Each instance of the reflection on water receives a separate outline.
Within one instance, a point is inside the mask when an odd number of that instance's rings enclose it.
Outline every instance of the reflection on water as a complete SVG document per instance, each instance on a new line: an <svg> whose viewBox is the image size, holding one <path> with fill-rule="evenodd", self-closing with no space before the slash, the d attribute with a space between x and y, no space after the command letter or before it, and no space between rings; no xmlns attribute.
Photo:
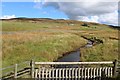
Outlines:
<svg viewBox="0 0 120 80"><path fill-rule="evenodd" d="M57 62L79 62L80 60L80 50L79 49L75 51L70 53L67 55L63 56L63 57L58 59ZM93 43L91 41L87 41L89 42L84 46L84 48L88 48L93 46Z"/></svg>
<svg viewBox="0 0 120 80"><path fill-rule="evenodd" d="M56 61L59 62L79 62L80 60L80 51L78 50L74 52L69 53L71 54L66 55Z"/></svg>
<svg viewBox="0 0 120 80"><path fill-rule="evenodd" d="M80 60L80 50L78 50L74 52L69 53L71 54L66 55L61 58L58 59L57 62L79 62ZM54 67L59 68L72 67L78 67L78 65L58 65Z"/></svg>
<svg viewBox="0 0 120 80"><path fill-rule="evenodd" d="M79 62L80 60L80 49L79 49L75 51L70 53L67 55L63 56L63 57L58 59L57 62ZM54 66L58 68L65 67L63 68L68 67L81 67L78 65L56 65L58 66ZM93 46L93 43L91 41L87 41L89 42L82 48L88 48Z"/></svg>

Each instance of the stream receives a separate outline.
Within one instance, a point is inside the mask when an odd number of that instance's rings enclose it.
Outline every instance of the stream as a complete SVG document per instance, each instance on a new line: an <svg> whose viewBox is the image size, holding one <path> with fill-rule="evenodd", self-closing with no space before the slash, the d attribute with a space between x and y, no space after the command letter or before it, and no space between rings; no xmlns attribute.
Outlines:
<svg viewBox="0 0 120 80"><path fill-rule="evenodd" d="M78 49L77 50L70 53L58 59L57 62L79 62L80 60L80 48ZM90 41L88 41L88 43L84 46L82 47L88 48L94 46L91 44L94 44Z"/></svg>

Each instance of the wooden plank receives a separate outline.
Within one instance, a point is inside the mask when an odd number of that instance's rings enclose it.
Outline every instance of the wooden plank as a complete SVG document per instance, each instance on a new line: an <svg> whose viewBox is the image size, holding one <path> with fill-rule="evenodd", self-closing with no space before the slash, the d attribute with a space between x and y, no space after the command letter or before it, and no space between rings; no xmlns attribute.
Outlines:
<svg viewBox="0 0 120 80"><path fill-rule="evenodd" d="M71 72L72 76L70 77L74 78L75 78L75 77L74 73L75 69L74 67L72 70L72 74Z"/></svg>
<svg viewBox="0 0 120 80"><path fill-rule="evenodd" d="M108 77L107 74L107 69L109 68L105 67L105 73L106 77Z"/></svg>
<svg viewBox="0 0 120 80"><path fill-rule="evenodd" d="M108 69L108 77L110 77L110 66Z"/></svg>
<svg viewBox="0 0 120 80"><path fill-rule="evenodd" d="M52 78L54 78L54 70L56 69L52 69Z"/></svg>
<svg viewBox="0 0 120 80"><path fill-rule="evenodd" d="M113 76L116 77L117 75L117 69L118 61L116 59L113 64L114 64L113 72Z"/></svg>
<svg viewBox="0 0 120 80"><path fill-rule="evenodd" d="M63 73L62 78L65 78L65 68L63 68L62 71L63 72L62 75Z"/></svg>
<svg viewBox="0 0 120 80"><path fill-rule="evenodd" d="M78 75L77 77L78 73L78 68L76 68L75 71L75 78L78 78Z"/></svg>
<svg viewBox="0 0 120 80"><path fill-rule="evenodd" d="M15 64L15 67L14 78L17 78L17 66L19 65Z"/></svg>
<svg viewBox="0 0 120 80"><path fill-rule="evenodd" d="M37 77L38 73L38 69L36 69L35 72L35 78L39 78Z"/></svg>
<svg viewBox="0 0 120 80"><path fill-rule="evenodd" d="M66 76L64 77L68 78L68 70L70 69L66 68Z"/></svg>
<svg viewBox="0 0 120 80"><path fill-rule="evenodd" d="M102 74L102 68L100 66L99 71L99 75L101 78Z"/></svg>
<svg viewBox="0 0 120 80"><path fill-rule="evenodd" d="M17 78L24 77L22 76L29 75L31 73L29 72L27 73L25 73L21 75L17 76Z"/></svg>
<svg viewBox="0 0 120 80"><path fill-rule="evenodd" d="M111 61L105 61L103 62L35 62L36 65L77 65L88 64L92 64L90 65L94 64L92 65L97 64L113 64L113 62Z"/></svg>
<svg viewBox="0 0 120 80"><path fill-rule="evenodd" d="M78 70L78 78L81 78L81 68L78 68L79 72Z"/></svg>
<svg viewBox="0 0 120 80"><path fill-rule="evenodd" d="M88 80L90 77L90 68L88 68L87 71L88 74L87 75Z"/></svg>
<svg viewBox="0 0 120 80"><path fill-rule="evenodd" d="M91 78L93 78L93 68L91 68Z"/></svg>
<svg viewBox="0 0 120 80"><path fill-rule="evenodd" d="M99 68L97 68L96 73L96 77L99 77Z"/></svg>
<svg viewBox="0 0 120 80"><path fill-rule="evenodd" d="M14 76L14 74L13 74L6 76L2 77L2 79L11 78L15 77Z"/></svg>
<svg viewBox="0 0 120 80"><path fill-rule="evenodd" d="M84 68L84 78L86 79L87 78L86 74L87 72L87 68Z"/></svg>
<svg viewBox="0 0 120 80"><path fill-rule="evenodd" d="M49 69L49 78L51 79L52 78L51 73L52 69Z"/></svg>
<svg viewBox="0 0 120 80"><path fill-rule="evenodd" d="M72 68L70 68L69 71L69 78L72 78L71 73L72 75Z"/></svg>
<svg viewBox="0 0 120 80"><path fill-rule="evenodd" d="M93 78L97 77L96 76L96 73L95 75L96 68L93 68Z"/></svg>
<svg viewBox="0 0 120 80"><path fill-rule="evenodd" d="M39 77L37 78L41 78L41 69L39 65L39 74L38 72Z"/></svg>
<svg viewBox="0 0 120 80"><path fill-rule="evenodd" d="M44 79L44 75L45 71L44 73L45 69L46 68L42 68L42 79Z"/></svg>
<svg viewBox="0 0 120 80"><path fill-rule="evenodd" d="M83 75L84 69L83 67L81 73L81 78L84 78L84 73Z"/></svg>
<svg viewBox="0 0 120 80"><path fill-rule="evenodd" d="M62 69L59 69L59 76L60 80L62 77L61 73Z"/></svg>
<svg viewBox="0 0 120 80"><path fill-rule="evenodd" d="M110 75L112 78L113 74L113 68L111 66L110 71Z"/></svg>
<svg viewBox="0 0 120 80"><path fill-rule="evenodd" d="M21 73L25 73L29 71L30 73L30 69L26 69L28 70L21 71L19 72L18 70L17 75L23 74Z"/></svg>
<svg viewBox="0 0 120 80"><path fill-rule="evenodd" d="M48 69L46 69L45 72L46 75L45 78L48 79Z"/></svg>
<svg viewBox="0 0 120 80"><path fill-rule="evenodd" d="M34 78L34 70L35 69L34 65L35 67L34 62L35 61L31 60L31 65L30 63L31 69L31 78Z"/></svg>
<svg viewBox="0 0 120 80"><path fill-rule="evenodd" d="M60 78L58 76L58 69L56 69L56 78Z"/></svg>

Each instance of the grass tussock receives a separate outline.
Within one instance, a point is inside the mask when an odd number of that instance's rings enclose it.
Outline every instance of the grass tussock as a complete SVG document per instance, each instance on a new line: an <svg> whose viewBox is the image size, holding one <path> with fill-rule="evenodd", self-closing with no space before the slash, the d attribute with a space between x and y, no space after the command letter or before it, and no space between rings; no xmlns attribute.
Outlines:
<svg viewBox="0 0 120 80"><path fill-rule="evenodd" d="M81 48L81 60L84 61L115 61L113 60L118 59L118 52L119 54L118 49L118 40L114 39L110 40L112 39L106 38L102 39L102 38L100 39L104 40L104 43L103 44L99 44L94 46L90 48Z"/></svg>
<svg viewBox="0 0 120 80"><path fill-rule="evenodd" d="M42 33L44 32L40 33L40 32L38 33L29 33L23 34L25 33L11 34L13 35L9 34L3 34L3 56L2 54L3 58L3 66L10 65L21 62L22 61L24 61L34 59L36 61L53 61L57 59L57 58L61 56L65 53L73 50L83 45L85 45L85 43L86 41L78 36L73 34L67 33L58 33L54 34L50 33Z"/></svg>
<svg viewBox="0 0 120 80"><path fill-rule="evenodd" d="M81 51L81 60L84 61L96 61L113 60L117 58L118 52L118 31L109 27L105 25L94 23L87 23L87 26L82 24L85 24L85 22L74 21L70 20L62 20L34 19L30 20L26 19L15 19L11 20L6 20L2 21L2 36L1 35L0 37L2 37L2 56L3 67L28 60L34 59L36 61L53 61L57 59L67 52L71 51L81 46L85 45L87 41L80 36L84 36L88 38L92 38L95 37L103 41L103 44L96 45L90 48L83 48L79 51Z"/></svg>

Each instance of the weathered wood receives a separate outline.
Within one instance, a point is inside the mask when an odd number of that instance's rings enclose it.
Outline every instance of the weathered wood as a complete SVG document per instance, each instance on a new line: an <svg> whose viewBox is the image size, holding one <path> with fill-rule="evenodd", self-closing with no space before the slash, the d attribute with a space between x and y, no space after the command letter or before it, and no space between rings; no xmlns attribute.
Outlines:
<svg viewBox="0 0 120 80"><path fill-rule="evenodd" d="M54 70L56 69L52 69L52 78L54 78Z"/></svg>
<svg viewBox="0 0 120 80"><path fill-rule="evenodd" d="M102 62L35 62L35 65L83 65L81 64L85 65L85 64L89 65L102 64L113 64L113 62L111 61L106 61Z"/></svg>
<svg viewBox="0 0 120 80"><path fill-rule="evenodd" d="M38 75L40 79L41 77L41 69L39 65L39 72Z"/></svg>
<svg viewBox="0 0 120 80"><path fill-rule="evenodd" d="M49 69L49 78L51 79L52 78L51 73L51 69Z"/></svg>
<svg viewBox="0 0 120 80"><path fill-rule="evenodd" d="M97 78L99 75L99 68L97 68L96 72Z"/></svg>
<svg viewBox="0 0 120 80"><path fill-rule="evenodd" d="M118 63L116 59L113 63L114 64L113 71L113 76L116 77L117 75L116 71L117 73L117 65Z"/></svg>
<svg viewBox="0 0 120 80"><path fill-rule="evenodd" d="M94 65L109 64L113 64L113 62L112 61L98 62L34 62L32 59L30 66L31 66L30 71L32 79L33 78L40 78L38 79L43 78L47 79L51 78L50 79L54 78L58 79L59 78L63 79L67 78L65 79L72 78L76 78L74 79L81 78L88 79L90 78L101 77L103 73L107 76L105 77L112 77L115 70L115 68L113 72L113 68L111 67L98 67L100 68L92 67L87 67L87 65ZM76 68L75 67L73 68L57 68L53 67L53 68L48 65L54 65L52 66L57 65L86 65L82 67L81 66ZM17 71L20 70L16 68L18 68L17 66L19 65L15 64L17 65L15 69L13 68L14 69L13 76L13 77L17 78L20 77L16 75L18 75L23 76L21 74L22 72ZM40 66L38 69L35 69L35 65ZM115 61L114 63L114 67L115 67ZM27 70L23 71L23 74L25 71Z"/></svg>
<svg viewBox="0 0 120 80"><path fill-rule="evenodd" d="M63 70L62 75L63 73L62 78L65 78L64 74L65 76L65 68L63 68L62 72Z"/></svg>
<svg viewBox="0 0 120 80"><path fill-rule="evenodd" d="M79 70L78 73L78 78L81 78L81 74L80 76L81 72L81 68L77 69Z"/></svg>
<svg viewBox="0 0 120 80"><path fill-rule="evenodd" d="M38 69L36 69L35 72L35 78L37 78L38 73Z"/></svg>
<svg viewBox="0 0 120 80"><path fill-rule="evenodd" d="M88 71L87 77L88 77L89 80L90 75L89 71L90 73L90 68L88 68L87 72Z"/></svg>
<svg viewBox="0 0 120 80"><path fill-rule="evenodd" d="M93 68L93 78L97 77L96 76L95 72L96 68Z"/></svg>
<svg viewBox="0 0 120 80"><path fill-rule="evenodd" d="M75 71L75 78L78 78L77 74L78 76L78 74L77 70L78 72L78 68L76 68Z"/></svg>
<svg viewBox="0 0 120 80"><path fill-rule="evenodd" d="M86 75L87 71L86 73L87 69L86 67L84 70L85 71L84 74L84 78L88 77Z"/></svg>
<svg viewBox="0 0 120 80"><path fill-rule="evenodd" d="M44 78L44 75L45 71L44 73L45 68L43 66L42 71L42 78Z"/></svg>
<svg viewBox="0 0 120 80"><path fill-rule="evenodd" d="M102 68L100 68L99 72L100 78L102 75Z"/></svg>
<svg viewBox="0 0 120 80"><path fill-rule="evenodd" d="M14 78L17 78L17 66L19 65L15 64L15 67Z"/></svg>
<svg viewBox="0 0 120 80"><path fill-rule="evenodd" d="M30 69L26 69L28 70L25 70L17 72L17 75L19 75L23 73L30 72Z"/></svg>
<svg viewBox="0 0 120 80"><path fill-rule="evenodd" d="M25 73L21 75L17 76L17 78L19 78L30 74L30 72L26 73Z"/></svg>
<svg viewBox="0 0 120 80"><path fill-rule="evenodd" d="M91 79L98 77L101 77L99 76L104 77L102 76L103 72L105 72L103 73L107 76L105 77L111 77L109 75L112 73L106 73L105 71L110 69L110 67L103 67L99 68L46 68L38 69L41 71L35 71L39 73L39 74L38 78L41 79L45 78L43 79L50 79L48 78L52 79L50 78L61 79L68 79L72 78L79 79L77 78L81 79L79 78L83 79L84 77L84 80ZM101 72L99 73L98 71L102 71L102 74ZM51 74L52 71L52 76ZM61 74L62 71L62 76Z"/></svg>
<svg viewBox="0 0 120 80"><path fill-rule="evenodd" d="M34 60L31 60L30 67L31 65L31 78L34 78L34 72L35 66L34 68L35 63L34 65Z"/></svg>
<svg viewBox="0 0 120 80"><path fill-rule="evenodd" d="M113 75L113 68L111 68L111 78Z"/></svg>

